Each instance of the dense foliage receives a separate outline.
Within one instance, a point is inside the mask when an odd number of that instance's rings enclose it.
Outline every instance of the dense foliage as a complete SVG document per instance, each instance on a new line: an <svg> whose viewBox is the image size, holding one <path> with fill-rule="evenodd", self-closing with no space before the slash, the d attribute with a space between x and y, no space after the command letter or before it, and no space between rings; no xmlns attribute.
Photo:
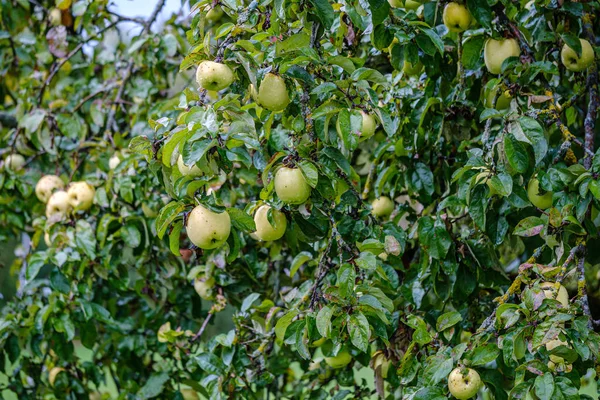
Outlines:
<svg viewBox="0 0 600 400"><path fill-rule="evenodd" d="M160 0L147 20L115 15L108 0L0 0L0 118L3 167L0 172L0 239L20 241L11 271L18 280L18 294L3 308L0 318L0 376L2 395L22 399L177 398L338 398L441 399L445 398L530 399L597 398L600 309L600 151L596 151L598 96L598 2L489 0L460 2L400 0L192 1L190 18L168 20L160 31L151 30L165 0ZM122 21L137 25L139 34L129 42L115 29Z"/></svg>

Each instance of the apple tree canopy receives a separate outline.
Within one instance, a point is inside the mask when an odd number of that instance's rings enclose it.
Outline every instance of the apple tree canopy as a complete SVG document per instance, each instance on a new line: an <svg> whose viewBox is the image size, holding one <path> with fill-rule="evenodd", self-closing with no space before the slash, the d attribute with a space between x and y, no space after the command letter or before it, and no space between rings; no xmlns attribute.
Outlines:
<svg viewBox="0 0 600 400"><path fill-rule="evenodd" d="M0 399L368 399L434 400L450 398L511 399L598 399L600 335L600 179L598 66L600 5L597 1L541 0L428 1L424 0L182 0L181 11L171 16L164 14L165 0L144 3L147 17L121 16L112 0L0 0Z"/></svg>

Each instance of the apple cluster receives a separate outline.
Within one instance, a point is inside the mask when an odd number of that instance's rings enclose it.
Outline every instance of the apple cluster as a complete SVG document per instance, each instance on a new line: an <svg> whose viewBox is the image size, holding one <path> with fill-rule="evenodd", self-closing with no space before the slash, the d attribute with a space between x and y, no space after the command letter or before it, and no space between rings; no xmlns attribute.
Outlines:
<svg viewBox="0 0 600 400"><path fill-rule="evenodd" d="M63 220L72 212L82 211L86 211L92 206L94 199L95 191L94 187L85 181L73 182L65 189L65 184L61 178L55 175L45 175L40 179L36 185L35 192L38 199L42 202L46 204L46 216L49 221L56 222Z"/></svg>

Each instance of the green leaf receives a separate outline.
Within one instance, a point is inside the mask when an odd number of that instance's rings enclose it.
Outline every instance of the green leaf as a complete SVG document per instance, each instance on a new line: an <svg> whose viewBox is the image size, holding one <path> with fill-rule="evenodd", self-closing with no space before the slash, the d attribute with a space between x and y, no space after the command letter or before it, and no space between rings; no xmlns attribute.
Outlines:
<svg viewBox="0 0 600 400"><path fill-rule="evenodd" d="M553 395L555 388L553 376L551 373L547 373L536 377L534 384L534 389L535 393L540 400L549 400L553 399Z"/></svg>
<svg viewBox="0 0 600 400"><path fill-rule="evenodd" d="M316 15L325 27L327 29L331 29L333 23L335 18L335 13L333 8L331 4L328 0L309 0L313 6L313 10Z"/></svg>
<svg viewBox="0 0 600 400"><path fill-rule="evenodd" d="M523 143L519 141L511 134L507 134L504 138L504 147L505 153L510 165L516 172L521 173L526 172L529 166L529 157L527 149Z"/></svg>
<svg viewBox="0 0 600 400"><path fill-rule="evenodd" d="M387 0L368 0L369 6L371 13L371 17L373 26L376 26L380 24L388 17L390 6Z"/></svg>
<svg viewBox="0 0 600 400"><path fill-rule="evenodd" d="M344 264L339 269L337 275L337 284L339 293L341 297L345 298L349 296L349 294L353 293L354 286L355 284L356 274L354 266L350 264Z"/></svg>
<svg viewBox="0 0 600 400"><path fill-rule="evenodd" d="M164 235L167 229L173 220L178 217L181 212L185 209L185 205L181 202L177 201L172 201L161 209L156 220L156 225L157 235L161 240Z"/></svg>
<svg viewBox="0 0 600 400"><path fill-rule="evenodd" d="M432 257L436 259L443 259L446 255L452 243L451 237L445 228L436 224L434 220L428 216L426 216L419 219L418 228L419 241L424 250Z"/></svg>
<svg viewBox="0 0 600 400"><path fill-rule="evenodd" d="M326 338L330 336L332 324L331 323L331 319L333 315L333 308L328 306L324 306L318 313L316 319L316 325L317 329L321 336Z"/></svg>
<svg viewBox="0 0 600 400"><path fill-rule="evenodd" d="M36 252L30 256L27 263L26 272L25 276L28 281L35 279L41 269L47 261L47 254L44 252Z"/></svg>
<svg viewBox="0 0 600 400"><path fill-rule="evenodd" d="M88 221L82 220L78 220L76 224L75 242L79 250L80 250L91 259L96 259L96 240L95 233Z"/></svg>
<svg viewBox="0 0 600 400"><path fill-rule="evenodd" d="M250 215L243 211L239 209L235 208L228 208L227 211L231 219L232 225L238 229L247 233L251 233L256 231L256 226L254 220Z"/></svg>
<svg viewBox="0 0 600 400"><path fill-rule="evenodd" d="M474 69L480 66L481 55L485 41L485 37L481 35L476 36L472 36L466 40L463 46L463 51L461 60L465 69L470 70Z"/></svg>
<svg viewBox="0 0 600 400"><path fill-rule="evenodd" d="M440 332L449 328L455 325L463 319L459 312L455 311L451 311L441 315L438 318L436 324L437 331Z"/></svg>
<svg viewBox="0 0 600 400"><path fill-rule="evenodd" d="M486 344L482 346L477 346L468 356L471 361L471 366L481 366L491 362L495 360L500 354L500 350L496 344Z"/></svg>
<svg viewBox="0 0 600 400"><path fill-rule="evenodd" d="M538 235L545 227L546 223L542 218L531 216L521 220L514 229L513 234L524 237L530 237Z"/></svg>
<svg viewBox="0 0 600 400"><path fill-rule="evenodd" d="M469 11L472 15L480 24L486 28L490 28L493 17L493 13L488 1L467 0L467 7Z"/></svg>
<svg viewBox="0 0 600 400"><path fill-rule="evenodd" d="M307 182L312 188L316 188L318 181L318 170L312 162L305 160L301 160L298 164Z"/></svg>
<svg viewBox="0 0 600 400"><path fill-rule="evenodd" d="M301 266L305 263L313 258L311 253L306 251L302 251L294 257L290 267L290 278L293 278L296 273L300 267Z"/></svg>
<svg viewBox="0 0 600 400"><path fill-rule="evenodd" d="M275 326L275 332L276 336L279 341L283 341L285 337L286 331L292 322L294 318L298 315L298 311L291 310L279 318Z"/></svg>
<svg viewBox="0 0 600 400"><path fill-rule="evenodd" d="M536 164L540 163L546 155L548 150L548 144L542 127L539 122L532 118L524 116L519 117L519 123L522 130L525 135L529 140L533 147L535 158Z"/></svg>
<svg viewBox="0 0 600 400"><path fill-rule="evenodd" d="M177 256L180 256L180 234L183 228L183 220L174 223L171 231L169 234L169 248L172 253Z"/></svg>
<svg viewBox="0 0 600 400"><path fill-rule="evenodd" d="M433 29L420 27L421 32L422 32L428 37L435 47L435 49L440 53L438 54L443 55L444 51L444 44L441 38L440 37ZM434 54L429 54L432 55Z"/></svg>
<svg viewBox="0 0 600 400"><path fill-rule="evenodd" d="M365 270L374 270L377 266L377 259L375 255L371 252L366 252L362 251L360 255L355 261L358 267Z"/></svg>
<svg viewBox="0 0 600 400"><path fill-rule="evenodd" d="M348 321L348 330L352 344L357 348L363 352L367 352L369 345L370 331L369 324L366 317L361 313L357 313L350 315Z"/></svg>

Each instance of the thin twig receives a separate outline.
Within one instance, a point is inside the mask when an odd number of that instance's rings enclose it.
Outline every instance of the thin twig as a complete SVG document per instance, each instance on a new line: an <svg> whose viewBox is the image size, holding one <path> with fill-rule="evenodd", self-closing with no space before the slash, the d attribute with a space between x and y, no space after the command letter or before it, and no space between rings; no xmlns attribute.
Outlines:
<svg viewBox="0 0 600 400"><path fill-rule="evenodd" d="M595 149L594 147L595 123L597 116L597 111L600 104L598 93L598 63L593 62L589 69L587 83L589 94L589 99L587 112L584 124L585 138L585 149L590 151L593 155ZM595 43L595 35L591 23L590 15L586 13L583 18L584 24L584 29L591 43ZM584 166L586 169L590 169L592 164L592 157L587 151L584 157Z"/></svg>
<svg viewBox="0 0 600 400"><path fill-rule="evenodd" d="M209 313L203 323L199 330L193 337L191 340L193 342L200 338L205 330L209 322L213 315L213 313Z"/></svg>

